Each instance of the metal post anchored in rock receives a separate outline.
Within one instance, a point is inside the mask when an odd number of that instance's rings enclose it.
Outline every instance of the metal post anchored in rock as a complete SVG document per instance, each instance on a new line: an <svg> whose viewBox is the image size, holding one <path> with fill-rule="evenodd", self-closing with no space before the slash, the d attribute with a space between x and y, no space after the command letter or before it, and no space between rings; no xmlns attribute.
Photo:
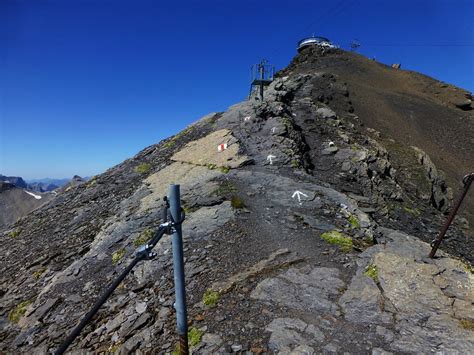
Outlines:
<svg viewBox="0 0 474 355"><path fill-rule="evenodd" d="M177 329L179 336L179 351L181 355L189 353L188 346L188 336L186 300L185 284L184 265L183 249L182 230L181 225L177 225L174 231L172 238L174 276L175 296L176 296L175 305L177 324ZM173 220L178 220L180 217L181 206L180 205L180 185L170 185L169 195L170 211Z"/></svg>
<svg viewBox="0 0 474 355"><path fill-rule="evenodd" d="M434 258L435 254L441 243L449 227L453 221L457 213L457 212L463 201L474 179L474 173L466 175L463 179L464 188L452 211L449 216L439 235L436 240L433 241L432 245L432 249L429 255L430 258Z"/></svg>

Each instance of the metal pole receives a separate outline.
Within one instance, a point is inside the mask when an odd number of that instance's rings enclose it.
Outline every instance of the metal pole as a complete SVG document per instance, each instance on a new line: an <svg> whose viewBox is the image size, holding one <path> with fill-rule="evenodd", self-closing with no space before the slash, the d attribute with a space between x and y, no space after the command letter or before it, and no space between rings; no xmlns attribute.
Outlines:
<svg viewBox="0 0 474 355"><path fill-rule="evenodd" d="M177 224L175 228L172 238L173 264L174 270L175 299L175 305L177 324L177 329L179 337L179 350L181 355L189 355L188 344L188 336L186 300L185 283L183 250L182 231L181 224ZM180 185L170 185L169 194L170 212L174 221L180 220L181 213L180 198Z"/></svg>
<svg viewBox="0 0 474 355"><path fill-rule="evenodd" d="M264 86L263 82L264 78L264 69L263 60L262 62L259 66L260 74L260 92L261 100L263 103L264 93Z"/></svg>
<svg viewBox="0 0 474 355"><path fill-rule="evenodd" d="M439 235L432 245L432 249L429 255L430 258L434 258L435 254L441 243L448 229L455 217L459 208L461 205L469 189L474 178L474 173L465 176L463 180L464 185L464 189L456 203L448 218Z"/></svg>

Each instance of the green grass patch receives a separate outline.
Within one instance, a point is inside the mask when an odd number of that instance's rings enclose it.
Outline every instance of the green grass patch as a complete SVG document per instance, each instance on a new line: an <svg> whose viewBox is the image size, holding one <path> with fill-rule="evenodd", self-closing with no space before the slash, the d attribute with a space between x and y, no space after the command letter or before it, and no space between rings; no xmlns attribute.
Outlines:
<svg viewBox="0 0 474 355"><path fill-rule="evenodd" d="M220 296L219 292L215 291L211 289L207 289L209 290L206 290L203 296L203 303L207 306L212 307L216 306L216 305L219 300Z"/></svg>
<svg viewBox="0 0 474 355"><path fill-rule="evenodd" d="M188 331L188 345L192 347L195 346L197 346L201 341L202 337L204 333L200 330L194 327Z"/></svg>
<svg viewBox="0 0 474 355"><path fill-rule="evenodd" d="M112 263L115 265L124 257L125 253L125 249L123 248L118 250L112 254Z"/></svg>
<svg viewBox="0 0 474 355"><path fill-rule="evenodd" d="M219 170L223 173L225 174L229 173L229 172L231 168L228 166L221 166L220 168L219 166Z"/></svg>
<svg viewBox="0 0 474 355"><path fill-rule="evenodd" d="M466 271L467 272L473 274L474 274L474 267L467 263L468 262L461 261L461 262L463 266Z"/></svg>
<svg viewBox="0 0 474 355"><path fill-rule="evenodd" d="M460 319L459 322L462 328L468 330L474 331L474 321L469 319Z"/></svg>
<svg viewBox="0 0 474 355"><path fill-rule="evenodd" d="M32 302L27 300L22 302L16 306L13 310L11 310L8 316L8 319L13 323L18 323L19 319L26 313L27 308L31 303Z"/></svg>
<svg viewBox="0 0 474 355"><path fill-rule="evenodd" d="M298 168L300 165L298 160L294 159L292 160L291 161L291 167L294 168Z"/></svg>
<svg viewBox="0 0 474 355"><path fill-rule="evenodd" d="M175 146L178 140L182 138L193 131L193 127L188 127L179 133L169 139L164 145L165 148L171 148Z"/></svg>
<svg viewBox="0 0 474 355"><path fill-rule="evenodd" d="M210 163L205 165L209 170L213 170L217 169L221 172L227 174L230 170L231 168L228 166L218 166L215 164Z"/></svg>
<svg viewBox="0 0 474 355"><path fill-rule="evenodd" d="M119 343L111 344L107 350L107 353L111 353L113 354L117 352L120 348L122 344L121 342L117 342Z"/></svg>
<svg viewBox="0 0 474 355"><path fill-rule="evenodd" d="M282 124L288 129L292 128L293 127L292 123L290 119L286 117L284 117L281 121Z"/></svg>
<svg viewBox="0 0 474 355"><path fill-rule="evenodd" d="M372 264L371 264L367 266L365 270L364 275L371 278L376 282L378 282L378 270L376 265Z"/></svg>
<svg viewBox="0 0 474 355"><path fill-rule="evenodd" d="M185 213L188 214L192 213L198 210L200 208L197 206L190 206L192 207L185 205L182 206L182 207Z"/></svg>
<svg viewBox="0 0 474 355"><path fill-rule="evenodd" d="M238 190L237 189L231 182L227 181L222 181L219 186L213 193L214 195L221 196L221 197L224 196L234 193Z"/></svg>
<svg viewBox="0 0 474 355"><path fill-rule="evenodd" d="M133 242L134 247L138 248L139 247L147 243L153 236L153 230L149 229L145 229L145 230L140 233L140 234Z"/></svg>
<svg viewBox="0 0 474 355"><path fill-rule="evenodd" d="M39 280L43 274L44 274L47 269L44 267L41 268L37 270L33 273L33 277L37 280Z"/></svg>
<svg viewBox="0 0 474 355"><path fill-rule="evenodd" d="M236 209L241 209L246 207L244 201L239 197L235 195L231 197L231 206Z"/></svg>
<svg viewBox="0 0 474 355"><path fill-rule="evenodd" d="M11 238L15 238L19 236L21 233L21 229L17 228L18 229L15 229L11 231L10 231L9 235Z"/></svg>
<svg viewBox="0 0 474 355"><path fill-rule="evenodd" d="M164 142L164 147L167 148L172 148L176 143L176 142L173 138L171 139L165 143Z"/></svg>
<svg viewBox="0 0 474 355"><path fill-rule="evenodd" d="M326 232L321 234L321 238L330 244L336 245L340 247L341 251L345 252L349 252L352 250L353 244L352 239L349 237L338 231L333 231Z"/></svg>
<svg viewBox="0 0 474 355"><path fill-rule="evenodd" d="M350 223L351 227L355 229L359 229L360 227L360 223L356 216L355 216L351 214L348 218L348 222Z"/></svg>
<svg viewBox="0 0 474 355"><path fill-rule="evenodd" d="M405 206L404 205L403 210L406 212L410 214L415 217L419 217L421 214L420 210L416 208L412 208Z"/></svg>
<svg viewBox="0 0 474 355"><path fill-rule="evenodd" d="M152 166L148 163L143 163L135 167L134 171L137 173L144 174L150 171L151 167Z"/></svg>

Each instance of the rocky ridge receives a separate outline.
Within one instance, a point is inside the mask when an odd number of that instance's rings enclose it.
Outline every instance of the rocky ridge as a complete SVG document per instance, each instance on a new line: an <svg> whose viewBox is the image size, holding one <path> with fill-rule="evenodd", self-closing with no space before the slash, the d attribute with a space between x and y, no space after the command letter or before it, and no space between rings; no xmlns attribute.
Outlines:
<svg viewBox="0 0 474 355"><path fill-rule="evenodd" d="M189 315L195 353L267 352L288 353L395 353L468 352L474 347L473 276L471 269L473 241L465 237L469 222L455 223L445 244L437 259L428 259L429 242L434 237L452 197L443 176L426 153L417 148L399 147L396 140L373 129L366 129L351 102L351 92L338 77L322 69L311 73L282 75L268 87L264 103L254 99L232 106L224 113L208 115L178 135L168 139L86 183L74 187L46 206L13 226L20 231L15 238L3 234L6 251L0 258L2 268L0 312L0 351L45 353L54 349L87 310L104 287L126 266L133 252L159 222L161 214L160 202L171 182L181 183L183 204L188 216L183 226ZM72 351L147 352L158 350L170 354L175 348L172 275L169 237L163 239L157 247L157 259L140 264L103 308L72 347ZM395 148L404 161L393 159ZM228 148L219 153L219 145L226 144Z"/></svg>

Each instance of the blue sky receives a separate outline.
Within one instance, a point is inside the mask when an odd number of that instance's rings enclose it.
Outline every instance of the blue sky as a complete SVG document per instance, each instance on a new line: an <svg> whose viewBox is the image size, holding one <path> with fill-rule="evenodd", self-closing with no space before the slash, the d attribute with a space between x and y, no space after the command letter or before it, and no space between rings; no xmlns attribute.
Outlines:
<svg viewBox="0 0 474 355"><path fill-rule="evenodd" d="M346 49L355 37L361 42L360 53L386 63L402 62L403 68L418 71L474 92L474 0L381 1L345 0L323 1L240 1L50 0L0 0L0 174L22 176L26 178L86 176L99 173L133 155L143 148L179 131L208 112L220 111L245 98L249 88L249 66L265 57L279 69L287 65L295 53L295 44L300 38L313 33L327 37Z"/></svg>

